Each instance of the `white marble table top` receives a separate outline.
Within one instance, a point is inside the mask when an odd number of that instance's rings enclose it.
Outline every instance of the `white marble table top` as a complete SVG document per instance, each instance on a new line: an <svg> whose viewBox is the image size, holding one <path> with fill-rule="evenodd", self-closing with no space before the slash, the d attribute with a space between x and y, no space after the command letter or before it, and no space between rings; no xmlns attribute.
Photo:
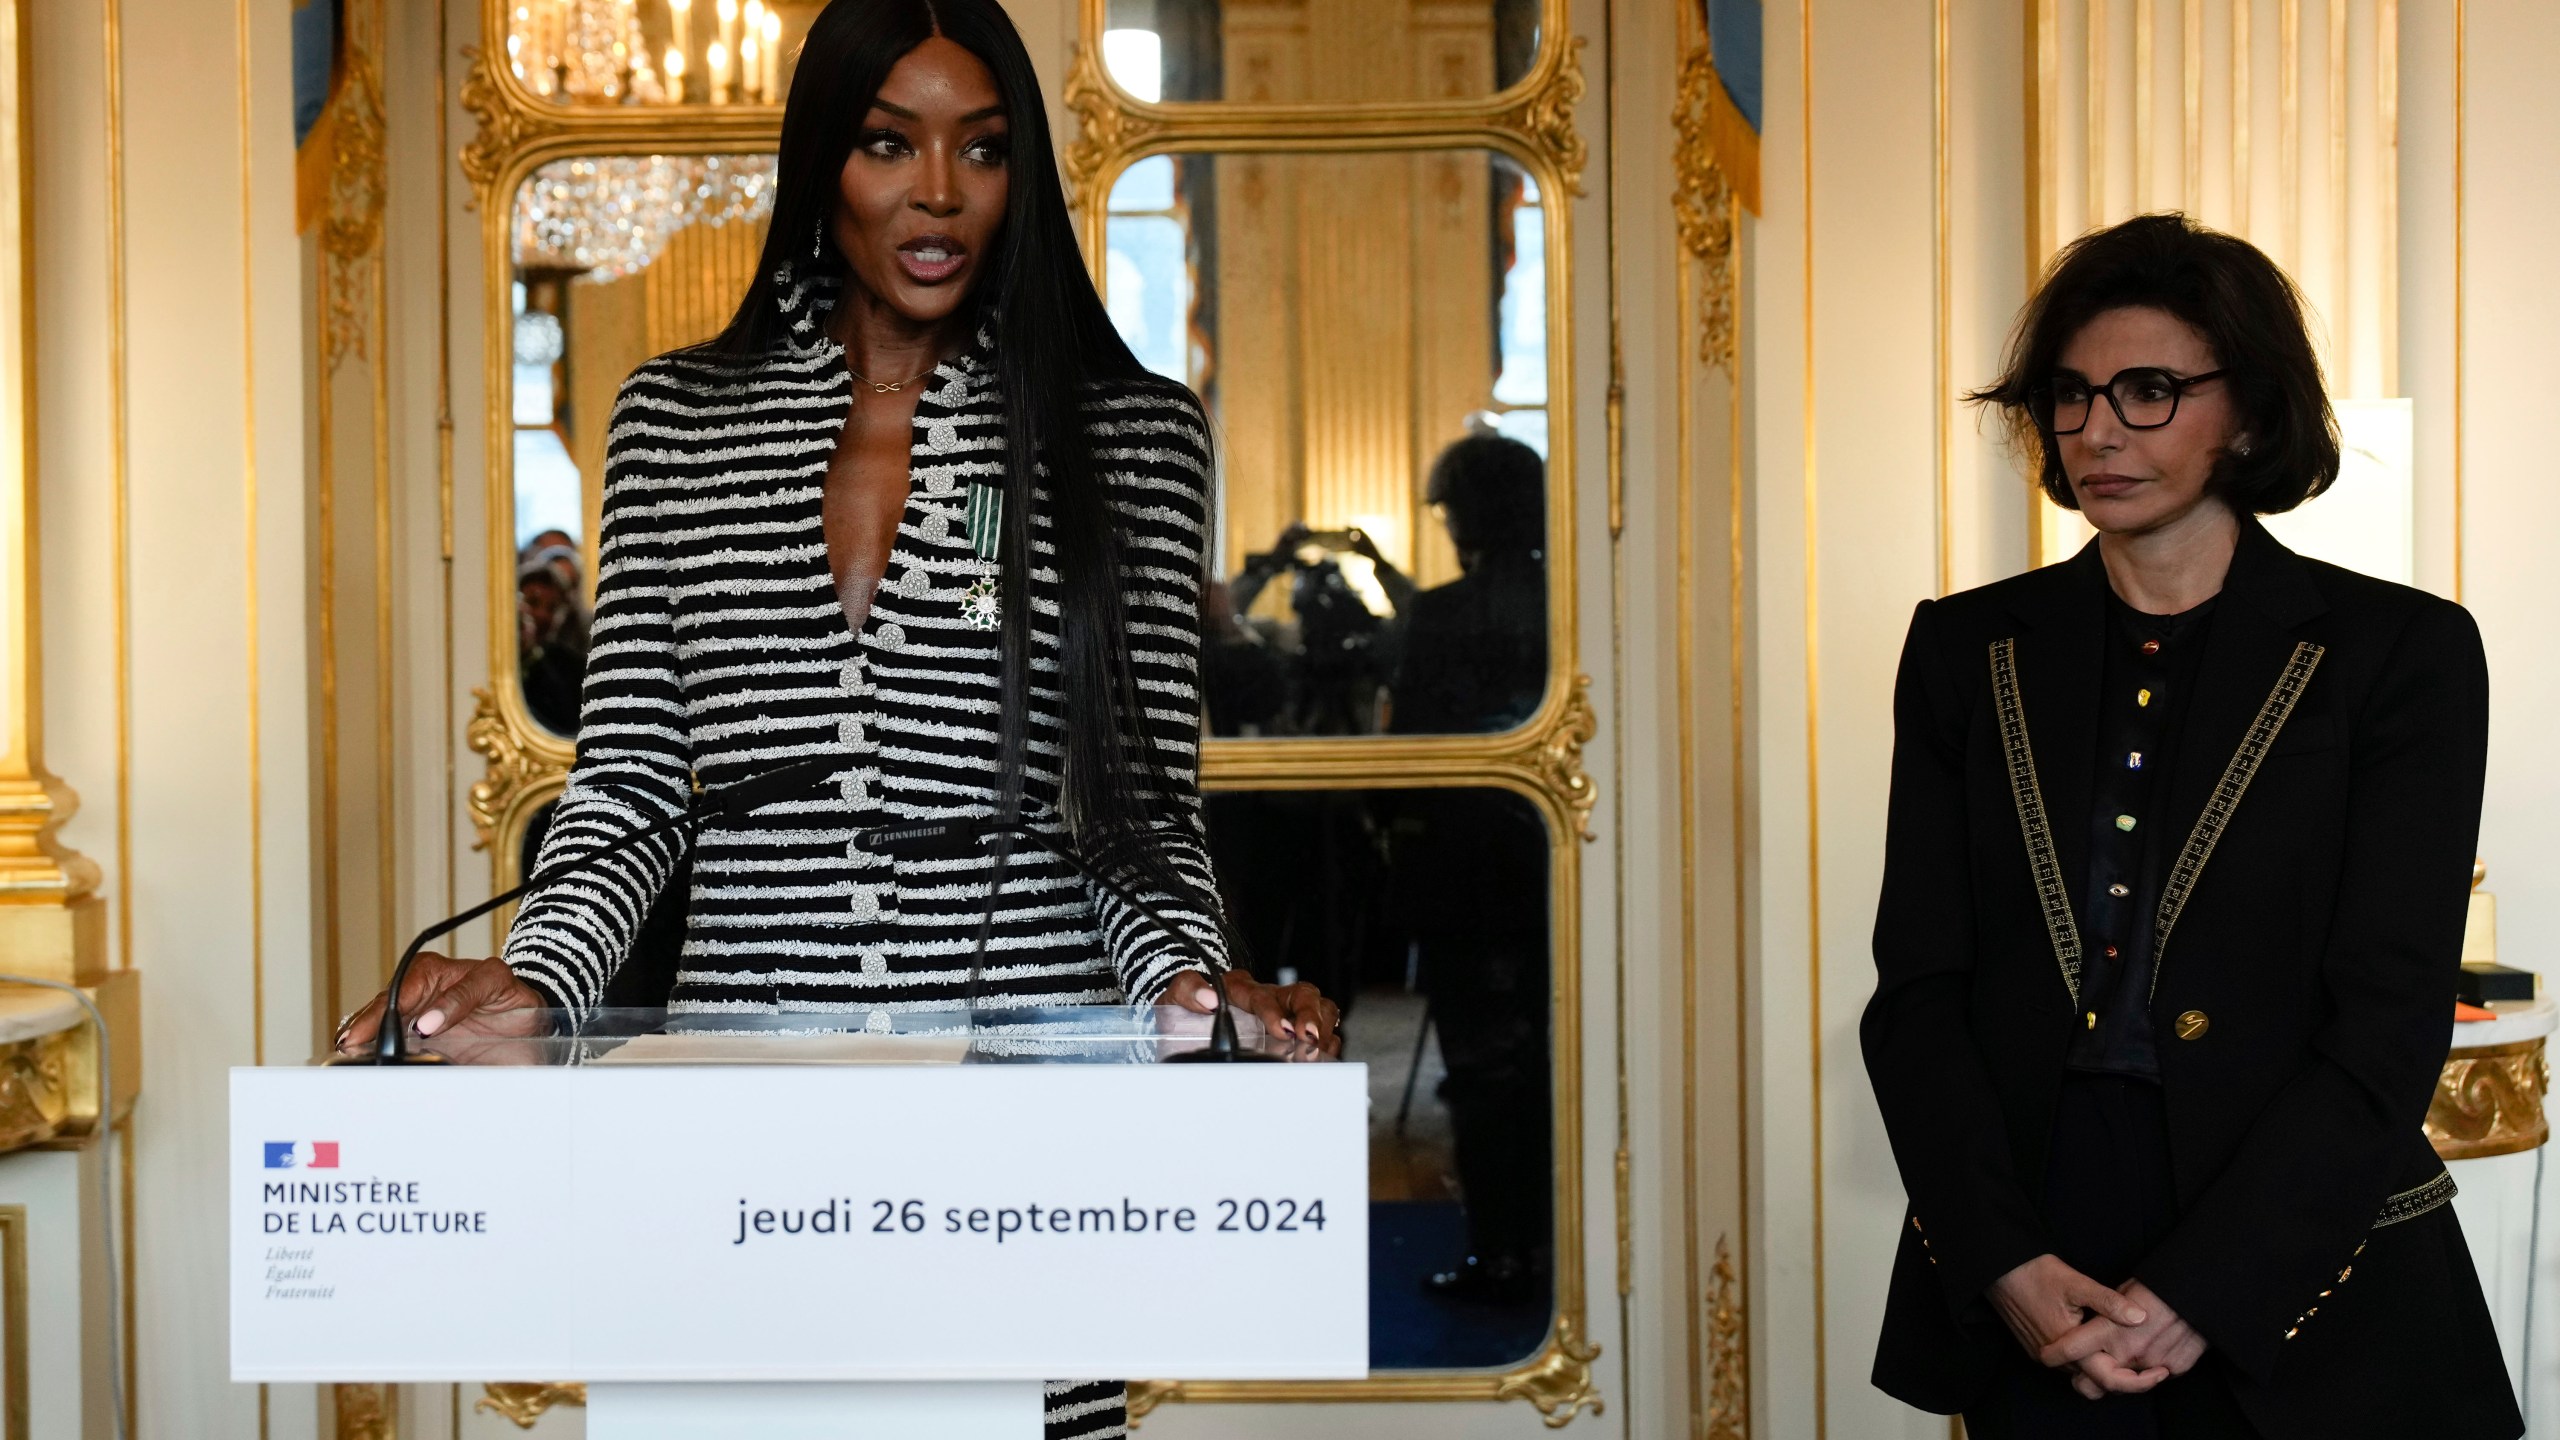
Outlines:
<svg viewBox="0 0 2560 1440"><path fill-rule="evenodd" d="M77 1000L62 992L27 986L0 985L0 1044L9 1044L70 1029L85 1022L85 1012Z"/></svg>
<svg viewBox="0 0 2560 1440"><path fill-rule="evenodd" d="M2546 995L2527 1001L2494 1002L2486 1008L2494 1012L2496 1019L2453 1023L2451 1045L2458 1049L2497 1045L2547 1036L2560 1028L2560 1001Z"/></svg>

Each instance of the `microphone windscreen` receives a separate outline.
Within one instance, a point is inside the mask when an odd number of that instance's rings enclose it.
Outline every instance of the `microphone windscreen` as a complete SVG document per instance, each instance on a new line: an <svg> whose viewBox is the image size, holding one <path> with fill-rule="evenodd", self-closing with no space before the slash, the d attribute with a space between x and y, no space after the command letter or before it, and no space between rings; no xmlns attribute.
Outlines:
<svg viewBox="0 0 2560 1440"><path fill-rule="evenodd" d="M733 819L766 805L798 798L818 790L846 766L842 757L829 757L800 763L765 772L706 793L705 799L712 814Z"/></svg>

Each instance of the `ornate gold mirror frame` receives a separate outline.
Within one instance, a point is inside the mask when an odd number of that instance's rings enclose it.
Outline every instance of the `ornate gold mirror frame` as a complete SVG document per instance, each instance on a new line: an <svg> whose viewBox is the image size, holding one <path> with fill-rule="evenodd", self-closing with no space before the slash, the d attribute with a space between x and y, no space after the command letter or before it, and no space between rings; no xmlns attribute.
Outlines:
<svg viewBox="0 0 2560 1440"><path fill-rule="evenodd" d="M1216 789L1499 787L1537 805L1551 832L1552 1095L1555 1120L1555 1315L1542 1348L1510 1369L1393 1372L1356 1382L1133 1382L1133 1417L1167 1401L1404 1401L1529 1400L1553 1427L1601 1404L1593 1377L1583 1233L1579 850L1598 794L1579 759L1596 726L1580 664L1576 610L1570 200L1581 194L1586 153L1572 114L1584 92L1579 39L1570 39L1567 0L1542 0L1539 51L1520 82L1478 98L1344 105L1141 102L1113 83L1098 60L1106 0L1082 0L1081 30L1063 95L1082 129L1061 155L1090 263L1099 266L1110 182L1136 160L1159 153L1498 151L1520 164L1556 202L1544 207L1549 388L1549 681L1541 706L1523 727L1495 735L1209 741L1203 782ZM482 0L482 44L472 49L458 98L478 127L459 155L482 220L486 354L513 353L511 228L515 192L539 165L574 155L769 153L778 141L780 109L768 106L572 107L537 98L506 66L507 0ZM574 744L536 724L527 709L516 668L512 367L494 359L485 370L490 675L465 738L488 763L467 804L498 887L518 879L521 843L535 814L564 788ZM578 1400L577 1387L492 1385L481 1403L525 1424L550 1404Z"/></svg>
<svg viewBox="0 0 2560 1440"><path fill-rule="evenodd" d="M457 96L477 127L458 157L482 218L487 355L499 358L513 353L511 302L513 197L526 178L542 164L573 155L771 153L779 142L779 106L698 104L647 106L565 105L538 97L507 65L509 0L482 0L481 44L466 50L469 65ZM490 673L465 739L489 763L467 799L479 847L491 850L495 885L515 884L523 835L541 806L563 790L574 743L534 722L524 702L515 657L515 551L508 517L513 514L512 366L494 358L486 367Z"/></svg>
<svg viewBox="0 0 2560 1440"><path fill-rule="evenodd" d="M1537 805L1551 833L1552 1096L1555 1126L1555 1315L1542 1349L1509 1370L1387 1372L1356 1382L1133 1382L1133 1419L1166 1401L1405 1401L1528 1400L1554 1427L1601 1403L1593 1380L1583 1228L1579 948L1580 855L1597 793L1579 758L1596 724L1580 665L1576 613L1571 199L1581 194L1586 151L1572 119L1585 85L1566 0L1542 0L1539 51L1519 82L1481 97L1350 104L1144 101L1119 86L1100 59L1108 0L1082 0L1079 36L1062 97L1080 125L1061 158L1089 264L1102 284L1110 187L1137 160L1164 153L1271 154L1492 150L1519 163L1553 201L1543 207L1547 261L1549 680L1543 703L1523 726L1500 734L1208 740L1204 751L1203 784L1217 790L1305 790L1480 786L1511 790Z"/></svg>

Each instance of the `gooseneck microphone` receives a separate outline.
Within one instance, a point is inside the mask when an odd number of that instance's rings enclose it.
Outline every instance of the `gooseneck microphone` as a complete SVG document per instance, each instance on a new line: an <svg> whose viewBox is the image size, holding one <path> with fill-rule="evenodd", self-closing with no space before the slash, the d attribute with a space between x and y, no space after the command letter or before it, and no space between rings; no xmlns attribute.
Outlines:
<svg viewBox="0 0 2560 1440"><path fill-rule="evenodd" d="M329 1065L378 1066L443 1063L443 1056L409 1051L401 993L412 964L425 945L529 893L592 867L597 862L629 851L647 841L678 830L688 835L714 820L739 818L754 810L816 791L843 769L846 762L838 756L778 768L720 788L698 793L687 809L606 844L561 859L538 870L529 880L421 931L404 950L390 976L377 1033L368 1051L331 1057Z"/></svg>
<svg viewBox="0 0 2560 1440"><path fill-rule="evenodd" d="M980 841L994 837L1006 842L998 857L995 883L990 885L972 964L973 977L985 950L1003 866L1015 841L1022 841L1050 854L1145 918L1169 941L1201 962L1219 1002L1211 1015L1211 1036L1206 1048L1165 1057L1167 1063L1277 1062L1277 1057L1241 1047L1224 982L1233 969L1191 935L1177 927L1131 887L1025 822L987 816L924 821L872 829L858 836L855 843L875 853L909 857L943 857L976 852Z"/></svg>

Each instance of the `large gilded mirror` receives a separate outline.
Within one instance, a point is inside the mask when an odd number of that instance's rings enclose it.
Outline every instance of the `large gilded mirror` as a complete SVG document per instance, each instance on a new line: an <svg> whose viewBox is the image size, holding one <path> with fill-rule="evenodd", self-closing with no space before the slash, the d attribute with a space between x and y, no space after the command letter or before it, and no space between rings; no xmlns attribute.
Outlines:
<svg viewBox="0 0 2560 1440"><path fill-rule="evenodd" d="M1597 1403L1582 1234L1580 851L1594 794L1578 754L1591 732L1575 624L1569 214L1584 155L1570 116L1582 84L1560 3L1089 0L1067 98L1083 124L1066 160L1091 263L1116 322L1147 365L1191 384L1213 411L1222 448L1216 605L1205 647L1209 829L1231 921L1257 972L1318 982L1347 1003L1346 1052L1368 1065L1372 1086L1372 1378L1356 1384L1162 1383L1133 1387L1133 1412L1168 1401L1527 1400L1554 1426Z"/></svg>
<svg viewBox="0 0 2560 1440"><path fill-rule="evenodd" d="M1549 687L1547 479L1549 369L1545 195L1524 166L1498 150L1454 149L1379 154L1187 153L1142 156L1110 181L1100 277L1113 315L1146 365L1190 384L1209 406L1223 447L1209 698L1211 733L1224 737L1329 737L1487 733L1516 729L1536 712Z"/></svg>
<svg viewBox="0 0 2560 1440"><path fill-rule="evenodd" d="M1581 192L1580 65L1560 0L1083 0L1063 100L1076 116L1061 154L1087 257L1114 319L1146 365L1192 384L1211 408L1221 452L1212 603L1204 620L1204 787L1223 894L1246 961L1267 979L1313 979L1346 1005L1346 1044L1372 1077L1372 1378L1345 1383L1132 1383L1134 1414L1170 1401L1526 1400L1555 1425L1599 1403L1582 1232L1580 857L1596 793L1578 758L1593 729L1575 627L1569 208ZM498 885L521 877L573 758L607 424L620 380L643 359L714 334L744 289L766 228L779 87L814 6L787 0L485 0L483 56L461 91L481 125L462 153L483 213L489 377L491 672L469 743L489 761L470 803ZM643 1004L682 935L679 915L653 915L616 999ZM504 1386L489 1403L537 1408L573 1391Z"/></svg>

